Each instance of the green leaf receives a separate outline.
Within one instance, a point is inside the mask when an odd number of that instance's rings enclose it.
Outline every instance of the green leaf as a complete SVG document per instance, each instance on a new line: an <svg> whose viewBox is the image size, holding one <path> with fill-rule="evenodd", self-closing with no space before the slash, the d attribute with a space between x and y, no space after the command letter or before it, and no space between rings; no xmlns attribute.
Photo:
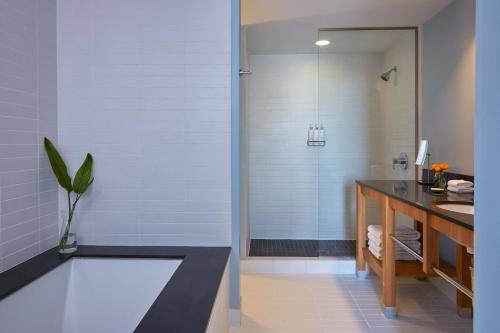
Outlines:
<svg viewBox="0 0 500 333"><path fill-rule="evenodd" d="M87 154L86 158L77 172L74 179L73 184L73 188L74 192L78 194L82 194L86 191L93 181L92 174L93 163L93 159L91 154Z"/></svg>
<svg viewBox="0 0 500 333"><path fill-rule="evenodd" d="M67 190L66 191L70 192L73 190L70 177L68 173L66 165L64 161L55 147L52 143L48 138L44 138L44 144L50 164L55 175L61 187Z"/></svg>

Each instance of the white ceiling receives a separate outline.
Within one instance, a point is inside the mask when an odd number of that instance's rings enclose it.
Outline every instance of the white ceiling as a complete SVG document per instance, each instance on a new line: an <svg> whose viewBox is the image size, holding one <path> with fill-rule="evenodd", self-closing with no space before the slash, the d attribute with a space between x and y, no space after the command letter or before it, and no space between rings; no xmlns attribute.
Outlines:
<svg viewBox="0 0 500 333"><path fill-rule="evenodd" d="M368 27L420 26L454 0L242 0L242 23L246 28L249 54L299 53L312 53L317 51L314 42L318 37L318 29L324 28ZM373 41L373 46L380 45L385 45L385 40ZM389 33L385 36L390 39Z"/></svg>
<svg viewBox="0 0 500 333"><path fill-rule="evenodd" d="M241 0L242 16L242 24L245 25L269 22L289 20L298 18L323 16L328 17L334 17L336 21L324 22L321 24L330 23L325 27L356 26L363 26L419 25L426 21L450 3L453 0Z"/></svg>
<svg viewBox="0 0 500 333"><path fill-rule="evenodd" d="M346 31L323 31L318 34L312 39L304 35L299 37L296 33L292 38L284 39L277 41L278 37L271 30L264 39L259 39L261 30L257 28L252 30L249 39L249 54L315 54L319 52L324 53L383 53L399 40L403 38L414 38L414 32L411 30L368 30ZM331 45L318 47L314 43L318 39L331 41Z"/></svg>

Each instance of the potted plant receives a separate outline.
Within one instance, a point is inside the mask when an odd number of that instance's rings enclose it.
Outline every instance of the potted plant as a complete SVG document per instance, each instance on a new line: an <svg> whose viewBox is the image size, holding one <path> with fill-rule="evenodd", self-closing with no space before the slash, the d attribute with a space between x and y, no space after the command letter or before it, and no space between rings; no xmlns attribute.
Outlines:
<svg viewBox="0 0 500 333"><path fill-rule="evenodd" d="M91 154L87 154L85 159L72 180L68 173L67 166L56 148L48 138L44 138L44 144L51 167L56 178L60 186L67 192L68 208L67 212L62 213L62 221L59 245L59 252L65 254L77 251L77 244L76 235L70 232L71 225L73 218L76 206L81 197L88 189L93 182L94 178L92 177L93 159Z"/></svg>
<svg viewBox="0 0 500 333"><path fill-rule="evenodd" d="M440 163L442 164L433 164L432 167L432 171L434 171L435 172L434 177L434 186L438 188L445 189L447 185L446 177L445 176L444 171L448 169L448 164L444 163Z"/></svg>

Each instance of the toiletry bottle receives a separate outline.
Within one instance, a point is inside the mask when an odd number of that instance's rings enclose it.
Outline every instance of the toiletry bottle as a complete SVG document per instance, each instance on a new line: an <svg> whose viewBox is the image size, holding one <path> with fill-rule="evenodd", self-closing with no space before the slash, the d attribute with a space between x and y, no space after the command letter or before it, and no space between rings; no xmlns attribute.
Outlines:
<svg viewBox="0 0 500 333"><path fill-rule="evenodd" d="M319 129L318 140L318 141L323 142L325 141L324 128L322 124Z"/></svg>
<svg viewBox="0 0 500 333"><path fill-rule="evenodd" d="M313 140L314 141L318 141L319 139L319 126L317 123L314 129Z"/></svg>
<svg viewBox="0 0 500 333"><path fill-rule="evenodd" d="M310 124L308 132L308 140L309 142L314 140L314 129L312 124Z"/></svg>

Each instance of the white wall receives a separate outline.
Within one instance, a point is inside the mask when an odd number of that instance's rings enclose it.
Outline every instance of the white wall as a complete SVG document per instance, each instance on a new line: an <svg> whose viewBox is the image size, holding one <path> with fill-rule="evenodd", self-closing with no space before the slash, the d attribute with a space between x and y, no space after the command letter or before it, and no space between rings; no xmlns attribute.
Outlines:
<svg viewBox="0 0 500 333"><path fill-rule="evenodd" d="M251 238L297 238L316 239L318 234L317 209L317 149L306 146L307 130L310 123L315 123L317 118L317 55L250 55L250 64L253 72L248 81L247 106L246 110L247 114L250 157L250 184L249 213Z"/></svg>
<svg viewBox="0 0 500 333"><path fill-rule="evenodd" d="M374 179L385 179L390 180L394 179L411 180L415 179L415 97L415 46L414 31L409 30L403 33L400 39L383 54L381 72L384 72L397 65L397 72L393 72L388 83L381 80L376 80L377 92L377 146L373 148L377 156L371 164L370 177ZM380 205L368 199L367 220L369 224L380 224ZM400 152L404 152L408 155L409 163L407 170L402 170L397 166L393 169L392 158L399 157ZM413 220L405 215L396 212L397 223L413 226Z"/></svg>
<svg viewBox="0 0 500 333"><path fill-rule="evenodd" d="M423 25L423 59L422 78L423 82L422 131L423 137L430 140L429 152L434 163L447 162L450 166L450 171L471 175L474 175L474 137L475 85L475 0L457 0Z"/></svg>
<svg viewBox="0 0 500 333"><path fill-rule="evenodd" d="M383 179L404 179L411 180L415 179L415 100L417 96L413 93L415 89L415 33L412 29L403 33L401 37L383 56L383 68L384 72L397 65L397 72L392 74L389 82L377 80L378 101L380 117L379 121L382 139L381 164L383 168ZM399 157L400 152L406 152L410 162L407 170L403 171L398 167L392 169L392 158Z"/></svg>
<svg viewBox="0 0 500 333"><path fill-rule="evenodd" d="M475 166L476 174L475 181L476 185L475 200L476 209L475 220L475 265L474 332L493 332L498 330L498 302L500 291L498 287L498 278L500 274L500 255L498 243L500 236L500 225L498 221L498 200L497 196L499 183L498 179L494 177L500 168L500 158L498 151L500 116L500 96L498 92L500 88L500 40L497 35L500 30L500 2L493 0L477 0L476 26L477 42L477 101L475 141Z"/></svg>
<svg viewBox="0 0 500 333"><path fill-rule="evenodd" d="M230 2L225 0L148 0L139 2L134 0L83 1L77 0L59 0L58 4L59 126L59 143L73 173L87 152L93 152L95 162L95 181L89 193L81 202L81 211L76 218L80 242L87 244L154 245L231 245L230 182L230 25L231 21ZM66 204L62 196L60 204Z"/></svg>
<svg viewBox="0 0 500 333"><path fill-rule="evenodd" d="M378 178L377 172L382 169L381 146L383 120L380 116L376 86L383 67L383 56L379 54L321 54L319 60L319 122L325 126L326 146L317 150L319 158L318 166L319 198L319 239L355 239L355 204L356 200L355 179Z"/></svg>
<svg viewBox="0 0 500 333"><path fill-rule="evenodd" d="M42 144L44 135L57 141L57 93L56 70L56 0L32 0L28 1L0 1L0 273L52 247L57 244L58 224L57 184L49 168Z"/></svg>

